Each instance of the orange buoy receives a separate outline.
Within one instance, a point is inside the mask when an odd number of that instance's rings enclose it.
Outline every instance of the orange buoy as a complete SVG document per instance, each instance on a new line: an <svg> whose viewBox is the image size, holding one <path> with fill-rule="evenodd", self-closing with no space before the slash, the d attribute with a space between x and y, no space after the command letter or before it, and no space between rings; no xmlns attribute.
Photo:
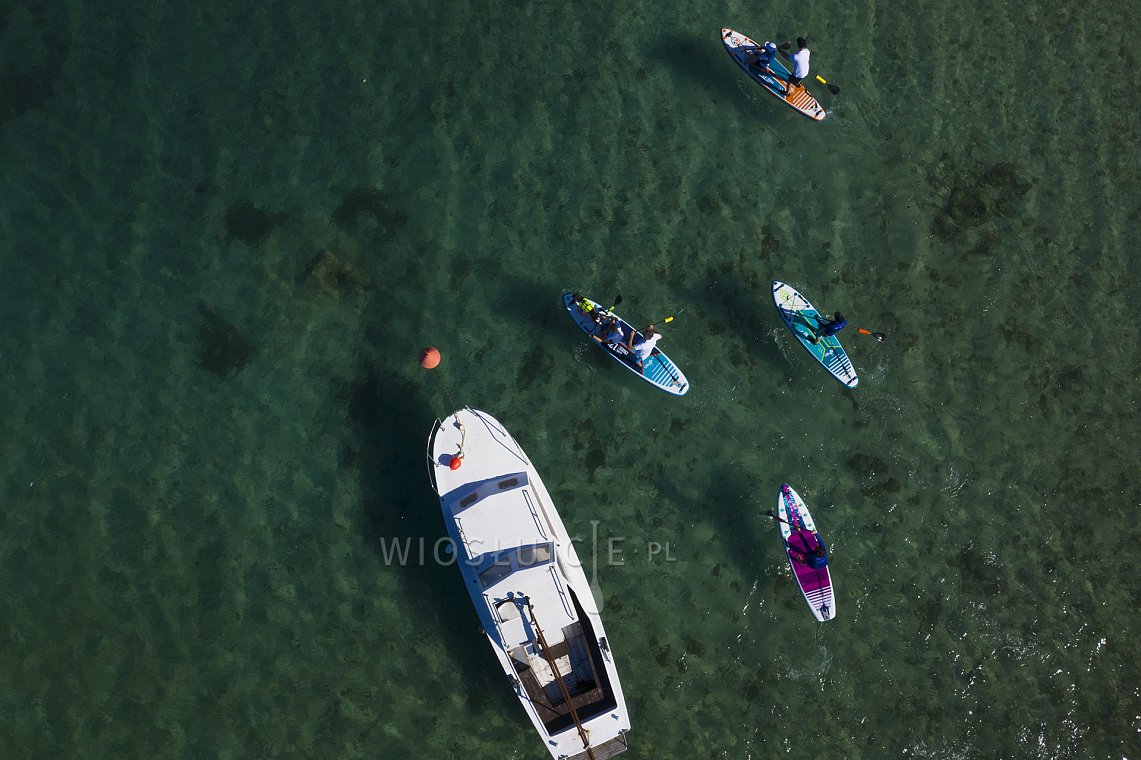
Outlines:
<svg viewBox="0 0 1141 760"><path fill-rule="evenodd" d="M439 365L441 360L441 355L438 349L434 347L426 347L420 352L419 357L420 365L426 369L433 369Z"/></svg>
<svg viewBox="0 0 1141 760"><path fill-rule="evenodd" d="M462 463L462 458L458 456L453 456L449 464L450 470L457 470L461 467Z"/></svg>

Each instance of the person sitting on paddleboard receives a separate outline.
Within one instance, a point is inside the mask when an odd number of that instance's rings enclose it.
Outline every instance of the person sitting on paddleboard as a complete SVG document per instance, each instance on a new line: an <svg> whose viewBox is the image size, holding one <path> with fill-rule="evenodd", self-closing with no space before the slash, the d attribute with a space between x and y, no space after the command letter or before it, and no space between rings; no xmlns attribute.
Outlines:
<svg viewBox="0 0 1141 760"><path fill-rule="evenodd" d="M796 562L807 565L811 568L818 569L827 566L827 549L823 542L815 531L810 531L795 525L790 525L793 537L803 530L802 542L803 546L802 550L794 546L787 540L785 544L789 551L790 557Z"/></svg>
<svg viewBox="0 0 1141 760"><path fill-rule="evenodd" d="M793 546L787 541L785 541L785 546L788 551L790 557L795 563L807 565L808 563L808 555Z"/></svg>
<svg viewBox="0 0 1141 760"><path fill-rule="evenodd" d="M600 319L599 310L595 309L593 305L580 293L574 291L572 298L576 306L583 315L589 317L597 323Z"/></svg>
<svg viewBox="0 0 1141 760"><path fill-rule="evenodd" d="M830 320L822 317L818 317L819 327L819 333L815 336L810 336L810 341L814 344L818 343L820 337L830 337L836 334L847 325L846 319L842 313L838 311L834 315L834 319Z"/></svg>
<svg viewBox="0 0 1141 760"><path fill-rule="evenodd" d="M645 360L650 357L656 344L661 337L661 334L656 332L654 325L650 324L642 337L638 336L636 332L632 330L628 341L626 347L633 352L640 368L644 369ZM637 345L634 344L637 337Z"/></svg>
<svg viewBox="0 0 1141 760"><path fill-rule="evenodd" d="M816 533L812 534L816 541L816 547L812 552L808 559L809 568L818 569L822 568L828 565L827 554L827 550L823 542Z"/></svg>
<svg viewBox="0 0 1141 760"><path fill-rule="evenodd" d="M808 75L809 69L810 51L807 47L807 43L805 37L797 37L797 52L791 56L791 60L794 64L793 70L788 82L788 95L791 95L795 87L800 85L802 80Z"/></svg>
<svg viewBox="0 0 1141 760"><path fill-rule="evenodd" d="M761 47L753 47L746 52L746 64L763 70L767 67L777 47L770 42Z"/></svg>
<svg viewBox="0 0 1141 760"><path fill-rule="evenodd" d="M619 344L623 343L625 336L619 319L613 315L609 314L601 318L599 325L599 330L598 334L591 334L591 338L600 343L606 343Z"/></svg>

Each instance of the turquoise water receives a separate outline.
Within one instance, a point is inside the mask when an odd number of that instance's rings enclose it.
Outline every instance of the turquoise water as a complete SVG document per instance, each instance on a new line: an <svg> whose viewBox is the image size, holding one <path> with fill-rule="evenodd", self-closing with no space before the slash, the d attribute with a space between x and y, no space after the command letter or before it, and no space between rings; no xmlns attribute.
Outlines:
<svg viewBox="0 0 1141 760"><path fill-rule="evenodd" d="M494 664L456 570L430 561L444 527L423 466L432 419L468 403L500 418L536 463L584 557L597 519L605 620L632 712L631 757L1136 757L1141 725L1137 563L1138 373L1138 117L1131 78L1138 62L1131 7L1122 2L993 4L975 0L908 5L821 2L772 10L748 4L281 4L249 10L236 3L0 4L0 303L4 425L0 486L0 693L2 757L543 757L543 750ZM681 311L660 344L694 384L682 400L656 392L602 355L560 311L567 286L604 301L621 293L623 316L640 323ZM830 117L812 125L749 82L720 49L724 24L763 40L809 35L815 70L842 89L836 97L814 86ZM818 625L796 590L767 517L783 480L803 494L832 549L838 618ZM888 340L842 333L862 383L846 392L791 340L769 302L773 277ZM427 550L401 566L384 549L403 539ZM415 354L429 343L444 353L439 370L421 371Z"/></svg>

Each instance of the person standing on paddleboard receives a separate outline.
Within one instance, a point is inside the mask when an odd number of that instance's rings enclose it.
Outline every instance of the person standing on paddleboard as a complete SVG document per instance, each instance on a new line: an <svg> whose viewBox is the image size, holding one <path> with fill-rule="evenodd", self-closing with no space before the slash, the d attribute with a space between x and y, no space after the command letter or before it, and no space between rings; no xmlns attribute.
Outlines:
<svg viewBox="0 0 1141 760"><path fill-rule="evenodd" d="M817 344L820 338L833 336L847 325L846 319L842 313L838 311L834 315L834 319L830 320L822 317L818 317L819 327L820 327L818 335L810 337L811 343Z"/></svg>
<svg viewBox="0 0 1141 760"><path fill-rule="evenodd" d="M795 87L800 86L803 79L808 75L809 71L810 51L807 47L807 43L805 37L797 37L797 52L791 56L791 60L794 65L792 73L787 84L787 93L786 97L791 96Z"/></svg>
<svg viewBox="0 0 1141 760"><path fill-rule="evenodd" d="M627 344L627 349L632 351L637 361L640 368L644 370L645 361L650 357L656 344L661 337L661 334L656 332L654 325L650 324L646 330L644 336L638 336L636 332L632 331ZM637 345L634 344L637 337Z"/></svg>

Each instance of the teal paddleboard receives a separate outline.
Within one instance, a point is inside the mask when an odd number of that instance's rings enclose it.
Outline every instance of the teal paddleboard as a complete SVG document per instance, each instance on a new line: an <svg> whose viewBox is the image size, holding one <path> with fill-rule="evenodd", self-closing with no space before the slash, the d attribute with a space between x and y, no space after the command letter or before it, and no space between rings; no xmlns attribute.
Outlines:
<svg viewBox="0 0 1141 760"><path fill-rule="evenodd" d="M801 344L830 374L847 387L854 388L858 385L858 377L851 362L836 336L819 337L822 316L804 296L788 284L775 280L771 283L774 304L784 323Z"/></svg>

